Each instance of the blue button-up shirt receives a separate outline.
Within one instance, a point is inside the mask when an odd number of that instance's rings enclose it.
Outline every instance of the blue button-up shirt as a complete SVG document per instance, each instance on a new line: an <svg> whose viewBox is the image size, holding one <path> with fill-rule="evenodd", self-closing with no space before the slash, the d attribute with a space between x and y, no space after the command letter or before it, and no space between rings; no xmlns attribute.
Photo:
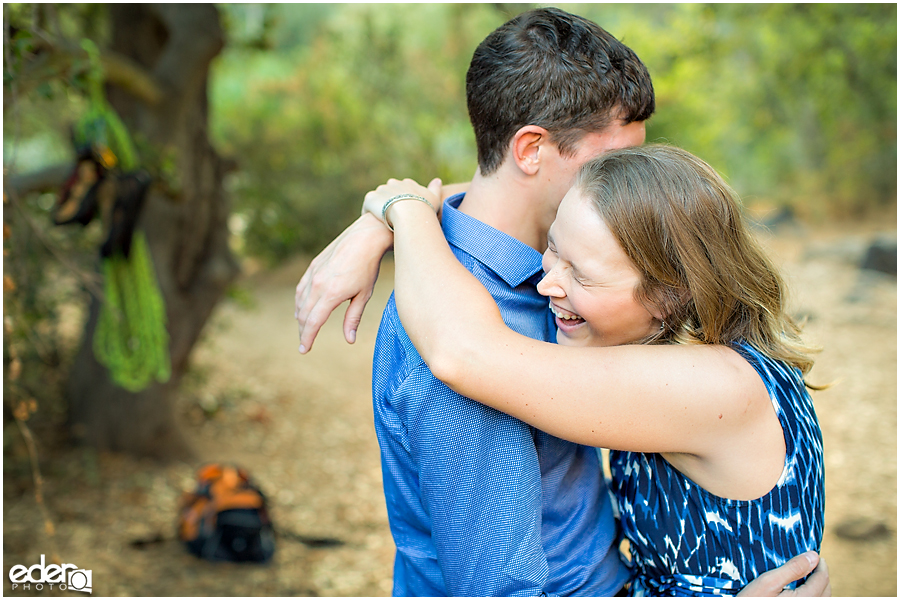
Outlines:
<svg viewBox="0 0 900 600"><path fill-rule="evenodd" d="M629 577L614 545L615 529L610 499L595 450L555 438L500 412L455 393L432 375L403 329L392 295L383 315L375 347L373 371L373 398L376 433L380 444L385 495L391 530L397 547L393 595L400 596L614 595ZM533 338L548 341L555 340L555 328L545 299L535 290L542 274L540 252L456 209L464 196L449 198L443 208L442 227L455 256L491 291L509 328Z"/></svg>

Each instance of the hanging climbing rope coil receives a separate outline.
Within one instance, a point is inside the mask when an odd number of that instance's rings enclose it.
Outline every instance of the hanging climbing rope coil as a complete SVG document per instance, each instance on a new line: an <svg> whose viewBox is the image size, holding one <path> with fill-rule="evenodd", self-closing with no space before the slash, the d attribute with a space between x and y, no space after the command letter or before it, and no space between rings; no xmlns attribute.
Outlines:
<svg viewBox="0 0 900 600"><path fill-rule="evenodd" d="M138 232L134 237L129 258L117 254L103 260L106 302L101 310L93 341L94 353L98 360L108 368L115 383L132 392L143 390L154 379L161 382L167 381L170 375L169 340L165 325L165 305L158 288L146 241L142 233Z"/></svg>
<svg viewBox="0 0 900 600"><path fill-rule="evenodd" d="M151 181L149 174L138 166L135 152L126 128L105 99L102 88L103 75L98 49L89 39L81 43L88 55L90 66L88 77L90 108L73 128L73 140L78 156L76 168L63 189L54 214L54 221L59 225L76 222L86 225L99 213L108 235L100 250L104 280L104 297L93 339L93 349L97 360L107 368L113 383L132 392L143 390L154 380L165 383L170 377L169 337L166 328L166 313L146 239L142 232L135 230L136 221Z"/></svg>

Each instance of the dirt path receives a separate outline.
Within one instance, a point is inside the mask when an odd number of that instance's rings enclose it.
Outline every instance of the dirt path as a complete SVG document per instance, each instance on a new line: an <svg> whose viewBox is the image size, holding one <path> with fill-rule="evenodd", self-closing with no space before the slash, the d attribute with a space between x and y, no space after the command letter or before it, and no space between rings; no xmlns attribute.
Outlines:
<svg viewBox="0 0 900 600"><path fill-rule="evenodd" d="M42 552L93 571L94 595L285 595L378 596L390 594L393 549L382 494L379 455L372 425L370 390L371 354L380 313L389 293L391 264L387 263L354 347L341 338L341 313L328 321L310 354L299 356L292 290L307 263L299 259L274 271L244 278L250 308L228 300L218 308L193 359L194 369L186 382L179 409L203 460L234 461L248 468L272 499L275 525L294 534L341 540L338 546L312 547L291 539L281 539L272 565L262 566L207 564L188 555L171 539L178 493L189 487L196 464L160 465L119 456L79 451L45 457L48 505L56 523L55 550L45 534L29 486L12 483L4 488L4 567L35 564ZM826 536L822 550L830 566L834 596L896 596L896 517L897 397L896 278L861 272L855 267L873 230L807 233L793 229L766 240L794 286L794 312L809 315L808 336L825 348L812 375L815 381L839 381L832 389L814 395L825 438L827 478ZM159 533L165 540L134 547L133 541L153 539Z"/></svg>

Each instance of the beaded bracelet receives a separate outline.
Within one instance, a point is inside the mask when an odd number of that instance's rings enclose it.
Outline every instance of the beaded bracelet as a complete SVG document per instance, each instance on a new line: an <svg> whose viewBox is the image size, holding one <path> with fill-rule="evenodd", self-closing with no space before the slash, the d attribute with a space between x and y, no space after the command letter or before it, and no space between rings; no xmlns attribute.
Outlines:
<svg viewBox="0 0 900 600"><path fill-rule="evenodd" d="M386 216L387 209L396 202L404 200L417 200L425 203L434 211L434 206L425 198L421 196L413 194L400 194L389 199L382 208L381 213L381 219L392 232L394 231L392 224L388 220Z"/></svg>

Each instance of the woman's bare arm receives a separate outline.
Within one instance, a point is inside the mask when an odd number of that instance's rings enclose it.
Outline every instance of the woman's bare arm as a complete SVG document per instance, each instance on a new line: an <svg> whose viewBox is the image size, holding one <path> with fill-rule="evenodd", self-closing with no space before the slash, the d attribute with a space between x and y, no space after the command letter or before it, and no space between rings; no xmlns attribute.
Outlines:
<svg viewBox="0 0 900 600"><path fill-rule="evenodd" d="M395 227L395 292L399 314L407 332L433 373L457 392L509 414L558 437L585 444L627 450L684 453L706 455L735 433L760 420L760 411L772 408L753 400L766 390L751 366L728 348L709 346L621 346L606 348L570 348L533 340L507 329L490 294L455 258L444 239L434 212L421 202L405 201L394 204L387 215ZM379 187L383 199L402 192L429 193L409 180Z"/></svg>

